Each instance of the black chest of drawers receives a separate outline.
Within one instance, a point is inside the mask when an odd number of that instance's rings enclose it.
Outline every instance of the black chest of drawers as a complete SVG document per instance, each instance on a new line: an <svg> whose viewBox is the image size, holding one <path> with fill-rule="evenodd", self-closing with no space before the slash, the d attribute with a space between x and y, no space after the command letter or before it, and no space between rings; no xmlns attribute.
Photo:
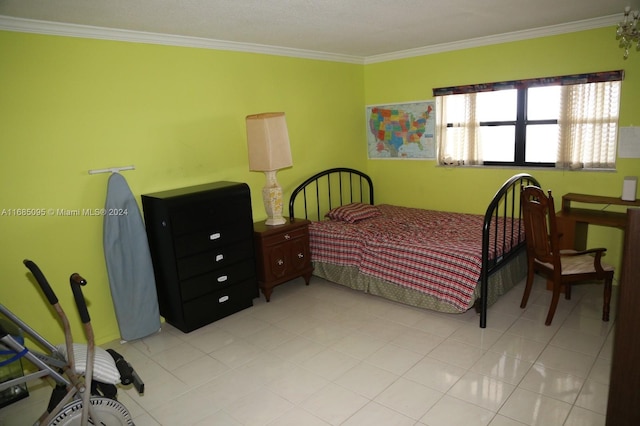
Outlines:
<svg viewBox="0 0 640 426"><path fill-rule="evenodd" d="M253 225L250 192L248 185L234 182L217 182L208 184L141 195L146 228L155 275L160 312L166 321L184 332L188 332L253 305L253 299L258 297L258 292L253 243Z"/></svg>

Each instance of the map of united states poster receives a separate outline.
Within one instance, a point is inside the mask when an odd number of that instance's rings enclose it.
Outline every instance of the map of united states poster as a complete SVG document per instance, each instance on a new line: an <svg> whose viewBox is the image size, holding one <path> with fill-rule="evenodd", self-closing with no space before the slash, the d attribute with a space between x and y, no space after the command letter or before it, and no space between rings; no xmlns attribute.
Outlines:
<svg viewBox="0 0 640 426"><path fill-rule="evenodd" d="M381 105L366 106L367 135L368 153L370 159L435 159L436 154L435 141L435 101L421 101L415 102Z"/></svg>

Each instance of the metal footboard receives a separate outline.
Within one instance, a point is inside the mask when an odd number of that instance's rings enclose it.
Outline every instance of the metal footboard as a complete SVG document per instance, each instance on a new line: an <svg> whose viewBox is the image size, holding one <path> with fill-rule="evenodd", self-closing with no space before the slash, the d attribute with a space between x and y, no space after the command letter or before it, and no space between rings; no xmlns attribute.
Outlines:
<svg viewBox="0 0 640 426"><path fill-rule="evenodd" d="M532 176L522 172L509 178L495 194L485 213L483 228L482 257L482 268L480 280L481 294L476 306L480 314L480 328L486 328L488 303L488 283L490 275L506 264L526 246L524 236L520 198L521 186L532 185L540 186L539 182ZM499 253L503 254L493 258L490 253Z"/></svg>

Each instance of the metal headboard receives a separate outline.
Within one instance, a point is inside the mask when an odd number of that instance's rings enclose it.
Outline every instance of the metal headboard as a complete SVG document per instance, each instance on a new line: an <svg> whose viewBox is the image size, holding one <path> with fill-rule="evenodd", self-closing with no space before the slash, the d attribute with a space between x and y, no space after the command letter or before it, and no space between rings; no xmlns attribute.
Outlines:
<svg viewBox="0 0 640 426"><path fill-rule="evenodd" d="M295 217L313 220L323 220L326 213L333 208L356 202L374 204L373 184L371 178L363 172L349 168L332 168L318 173L309 178L292 191L289 203L289 217Z"/></svg>

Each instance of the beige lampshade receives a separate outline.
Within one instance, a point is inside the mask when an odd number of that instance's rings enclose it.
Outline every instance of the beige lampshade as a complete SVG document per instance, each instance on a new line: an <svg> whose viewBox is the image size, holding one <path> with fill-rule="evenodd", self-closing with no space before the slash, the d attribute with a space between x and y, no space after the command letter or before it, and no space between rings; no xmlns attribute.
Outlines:
<svg viewBox="0 0 640 426"><path fill-rule="evenodd" d="M246 123L249 163L250 171L272 171L281 169L292 165L292 160L287 127L284 112L277 112L275 113L265 113L246 116Z"/></svg>

